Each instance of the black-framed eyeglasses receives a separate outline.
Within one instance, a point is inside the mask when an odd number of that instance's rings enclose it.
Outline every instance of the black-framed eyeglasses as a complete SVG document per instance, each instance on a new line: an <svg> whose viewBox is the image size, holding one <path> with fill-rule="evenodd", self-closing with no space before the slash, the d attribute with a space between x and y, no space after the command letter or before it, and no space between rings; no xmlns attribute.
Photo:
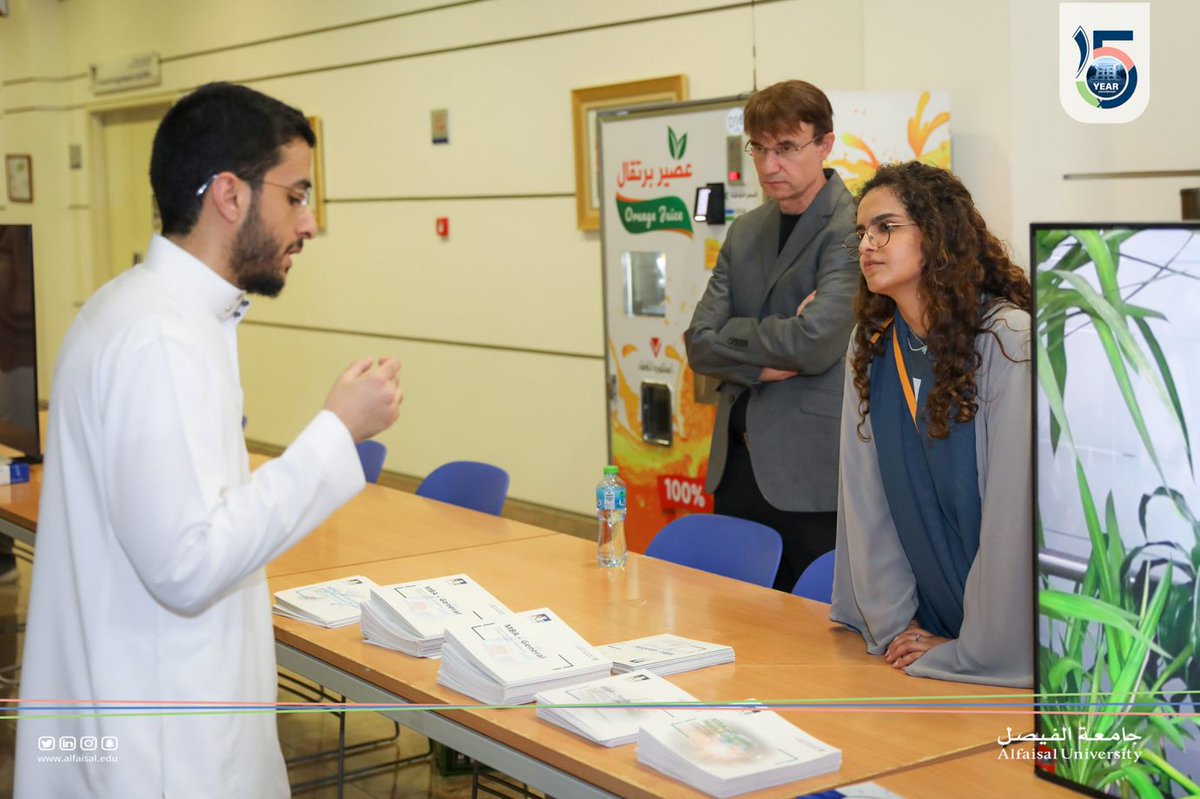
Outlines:
<svg viewBox="0 0 1200 799"><path fill-rule="evenodd" d="M888 244L893 230L900 227L909 226L915 226L916 222L896 222L887 221L873 223L862 230L852 232L846 236L841 245L853 258L858 259L862 242L865 237L878 249L882 249Z"/></svg>
<svg viewBox="0 0 1200 799"><path fill-rule="evenodd" d="M755 159L762 159L772 152L781 159L787 160L792 158L806 147L825 138L825 133L799 145L788 142L775 147L768 147L749 140L744 147L744 151Z"/></svg>
<svg viewBox="0 0 1200 799"><path fill-rule="evenodd" d="M313 187L309 185L303 187L281 184L265 180L260 178L256 181L245 181L251 183L260 183L281 188L288 192L289 198L296 205L306 208L310 207L313 195ZM202 196L208 189L220 173L214 173L196 191L196 196Z"/></svg>

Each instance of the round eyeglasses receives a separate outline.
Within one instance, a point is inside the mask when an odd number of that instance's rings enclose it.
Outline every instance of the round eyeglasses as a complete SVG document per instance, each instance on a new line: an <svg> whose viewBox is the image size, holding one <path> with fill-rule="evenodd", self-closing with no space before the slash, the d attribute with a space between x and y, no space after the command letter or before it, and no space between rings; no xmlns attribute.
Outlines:
<svg viewBox="0 0 1200 799"><path fill-rule="evenodd" d="M878 250L884 248L888 243L893 230L900 227L909 226L915 226L916 222L900 223L890 222L874 222L865 229L852 232L846 236L840 245L856 260L860 254L860 250L863 239L867 238Z"/></svg>

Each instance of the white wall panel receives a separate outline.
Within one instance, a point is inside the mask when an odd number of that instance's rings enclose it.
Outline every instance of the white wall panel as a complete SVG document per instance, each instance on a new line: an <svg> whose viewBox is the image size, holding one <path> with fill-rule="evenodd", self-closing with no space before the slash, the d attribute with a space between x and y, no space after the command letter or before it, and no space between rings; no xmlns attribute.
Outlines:
<svg viewBox="0 0 1200 799"><path fill-rule="evenodd" d="M399 377L406 393L399 422L379 438L390 448L386 468L421 477L443 462L460 459L482 460L505 467L511 475L510 497L585 513L601 466L606 462L604 367L602 359L563 357L375 339L363 336L335 336L243 324L239 333L248 437L282 444L291 440L320 408L335 377L354 360L365 355L400 357L404 365Z"/></svg>
<svg viewBox="0 0 1200 799"><path fill-rule="evenodd" d="M569 192L574 190L573 134L570 91L576 88L678 74L688 75L693 99L747 91L751 78L747 9L552 38L260 82L255 87L284 98L324 118L328 149L326 156L330 197L358 197ZM449 108L450 145L432 145L430 134L430 110ZM725 53L729 31L743 29L747 44L720 58L703 55ZM378 93L365 103L358 86L376 86Z"/></svg>
<svg viewBox="0 0 1200 799"><path fill-rule="evenodd" d="M864 71L863 35L864 15L862 2L845 2L831 3L814 0L792 2L763 5L754 10L754 38L757 48L757 72L758 86L763 87L782 80L797 78L807 80L827 91L863 89Z"/></svg>
<svg viewBox="0 0 1200 799"><path fill-rule="evenodd" d="M1122 125L1086 124L1070 119L1060 106L1057 79L1058 4L1013 0L1011 53L1012 89L1008 110L1013 119L1013 152L1020 155L1011 172L1014 228L1028 251L1028 223L1042 221L1165 221L1180 219L1179 189L1200 186L1200 177L1064 181L1063 174L1150 170L1200 169L1200 106L1194 100L1194 34L1200 27L1200 4L1189 0L1158 0L1151 5L1151 66L1149 106L1140 118Z"/></svg>
<svg viewBox="0 0 1200 799"><path fill-rule="evenodd" d="M256 317L286 323L411 337L603 356L599 247L575 231L574 197L504 201L480 200L332 204L329 208L329 232L308 243L296 259L281 303L259 302ZM451 227L448 241L435 236L435 217L449 216Z"/></svg>
<svg viewBox="0 0 1200 799"><path fill-rule="evenodd" d="M950 95L953 170L962 178L994 233L1014 244L1024 235L1014 229L1011 215L1013 155L1011 140L1013 116L1009 103L1011 77L1007 67L997 68L996 47L1008 42L1010 35L1010 9L1007 3L965 3L954 0L927 0L904 8L888 0L865 0L863 22L864 88L872 90L946 90ZM1046 3L1056 11L1057 4Z"/></svg>

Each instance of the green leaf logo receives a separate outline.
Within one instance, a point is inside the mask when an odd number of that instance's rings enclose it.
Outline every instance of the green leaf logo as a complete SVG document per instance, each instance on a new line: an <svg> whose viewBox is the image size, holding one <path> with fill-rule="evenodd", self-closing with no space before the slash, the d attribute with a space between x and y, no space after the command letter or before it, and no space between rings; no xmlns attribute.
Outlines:
<svg viewBox="0 0 1200 799"><path fill-rule="evenodd" d="M672 128L668 125L668 143L669 151L672 157L677 160L682 159L686 151L687 139L687 133L678 138Z"/></svg>

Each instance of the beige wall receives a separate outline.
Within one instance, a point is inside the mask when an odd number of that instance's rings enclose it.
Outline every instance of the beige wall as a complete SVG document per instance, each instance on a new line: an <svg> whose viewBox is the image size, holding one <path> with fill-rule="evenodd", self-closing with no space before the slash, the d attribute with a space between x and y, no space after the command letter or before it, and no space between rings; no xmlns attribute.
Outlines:
<svg viewBox="0 0 1200 799"><path fill-rule="evenodd" d="M1200 185L1200 177L1087 180L1063 180L1065 174L1153 170L1200 170L1200 110L1194 86L1197 31L1200 27L1200 4L1192 0L1155 0L1151 5L1151 73L1149 106L1139 119L1120 125L1079 124L1062 113L1046 113L1043 109L1058 110L1057 86L1038 78L1055 68L1057 11L1033 0L1018 0L1013 3L1013 29L1023 31L1023 43L1013 42L1013 72L1012 127L1014 152L1022 153L1022 165L1012 173L1013 221L1027 252L1030 221L1151 221L1180 219L1179 190Z"/></svg>
<svg viewBox="0 0 1200 799"><path fill-rule="evenodd" d="M995 228L1024 255L1027 223L1032 219L1177 216L1178 196L1153 185L1065 185L1062 172L1179 166L1178 130L1196 129L1197 110L1169 97L1174 86L1183 98L1186 50L1168 45L1200 22L1189 0L1156 0L1154 98L1144 120L1119 130L1086 129L1060 112L1053 77L1058 4L1036 0L982 3L947 0L827 2L788 0L733 6L714 0L661 0L657 3L507 0L442 5L404 1L186 0L11 0L11 17L0 21L0 148L33 154L37 201L30 207L0 201L0 221L35 223L42 396L49 396L50 367L75 310L97 285L92 243L94 159L89 147L90 119L98 104L180 92L215 78L245 82L323 118L329 230L306 248L279 301L258 300L240 337L250 437L284 445L317 409L336 371L359 354L398 354L408 395L401 421L382 438L389 446L388 469L421 476L446 459L471 458L496 462L511 471L513 497L584 513L606 451L599 239L575 229L570 89L682 73L695 99L730 96L787 77L805 77L830 90L933 88L951 92L955 163ZM94 98L85 76L89 63L151 50L164 56L162 87ZM434 147L429 140L429 111L449 108L451 145ZM67 170L70 143L85 145L84 170ZM450 241L435 238L434 217L451 217ZM1167 127L1166 113L1183 113L1191 126Z"/></svg>
<svg viewBox="0 0 1200 799"><path fill-rule="evenodd" d="M1006 45L1011 36L1009 2L919 2L910 5L906 14L894 0L865 0L863 42L866 88L889 90L936 88L950 93L953 168L973 192L975 200L991 226L1007 239L1012 233L1011 196L1012 165L1010 86L1007 61L996 63L993 51L1003 60L1009 54ZM1053 12L1053 26L1057 32L1057 3L1041 3ZM1058 111L1057 93L1053 108L1048 111Z"/></svg>

